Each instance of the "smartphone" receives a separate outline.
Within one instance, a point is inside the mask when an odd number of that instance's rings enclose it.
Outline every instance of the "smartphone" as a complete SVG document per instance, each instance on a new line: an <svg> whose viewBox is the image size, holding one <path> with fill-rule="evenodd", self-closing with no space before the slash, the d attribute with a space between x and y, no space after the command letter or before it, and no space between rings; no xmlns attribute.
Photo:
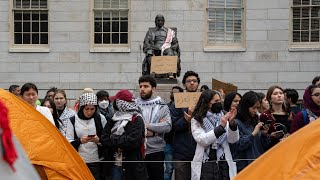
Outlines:
<svg viewBox="0 0 320 180"><path fill-rule="evenodd" d="M95 137L97 135L89 135L86 137Z"/></svg>
<svg viewBox="0 0 320 180"><path fill-rule="evenodd" d="M272 120L268 120L263 124L267 125L267 124L271 125L272 124Z"/></svg>

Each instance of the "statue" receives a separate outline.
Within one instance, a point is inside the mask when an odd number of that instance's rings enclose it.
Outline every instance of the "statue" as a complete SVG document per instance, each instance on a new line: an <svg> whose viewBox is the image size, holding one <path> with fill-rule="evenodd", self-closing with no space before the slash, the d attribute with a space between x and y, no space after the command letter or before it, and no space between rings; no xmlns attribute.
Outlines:
<svg viewBox="0 0 320 180"><path fill-rule="evenodd" d="M178 57L177 66L177 72L172 72L165 74L155 74L151 73L154 77L167 78L173 78L177 76L179 77L180 75L181 68L180 61L181 63L180 56L180 50L178 42L175 31L169 28L165 27L164 28L164 24L165 20L163 15L157 15L155 19L155 23L156 27L154 28L150 28L147 33L145 37L144 42L143 51L146 55L142 65L142 75L149 75L150 73L151 61L151 57L154 56L176 56Z"/></svg>

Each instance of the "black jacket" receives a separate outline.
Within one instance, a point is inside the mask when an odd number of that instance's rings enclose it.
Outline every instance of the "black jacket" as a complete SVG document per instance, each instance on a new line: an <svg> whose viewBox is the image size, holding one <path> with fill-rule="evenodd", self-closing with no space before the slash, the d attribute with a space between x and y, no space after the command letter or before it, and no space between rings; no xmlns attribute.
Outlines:
<svg viewBox="0 0 320 180"><path fill-rule="evenodd" d="M111 134L111 130L115 123L115 121L109 121L103 130L102 134L102 138L101 142L105 148L104 151L108 161L115 161L113 156L116 150L119 148L123 150L124 161L136 161L134 162L123 162L123 168L125 169L124 173L125 179L139 180L143 180L148 178L146 167L144 161L143 163L144 158L140 150L145 134L144 122L141 116L137 116L134 121L134 122L130 121L124 128L125 132L121 135L117 135Z"/></svg>
<svg viewBox="0 0 320 180"><path fill-rule="evenodd" d="M172 124L172 130L174 134L173 139L173 145L174 151L173 158L177 160L186 161L192 161L193 158L195 153L196 145L197 144L192 135L191 130L191 124L187 122L184 118L184 112L188 112L186 108L175 108L175 104L173 103L169 106L171 116Z"/></svg>

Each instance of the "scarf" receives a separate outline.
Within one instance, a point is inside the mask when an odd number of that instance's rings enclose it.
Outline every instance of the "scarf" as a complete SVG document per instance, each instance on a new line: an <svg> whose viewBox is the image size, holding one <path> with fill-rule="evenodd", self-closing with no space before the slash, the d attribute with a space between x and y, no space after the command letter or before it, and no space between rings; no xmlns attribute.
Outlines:
<svg viewBox="0 0 320 180"><path fill-rule="evenodd" d="M215 128L220 125L220 120L223 115L223 114L222 110L220 113L213 113L208 111L206 115L203 120L203 126L204 130L206 133L214 129ZM217 160L220 160L220 157L222 157L224 153L224 149L222 145L227 138L226 133L224 133L216 140L217 146L217 147L212 146L212 149L217 149ZM205 151L203 159L204 162L208 161L209 157L210 147L205 150Z"/></svg>
<svg viewBox="0 0 320 180"><path fill-rule="evenodd" d="M162 45L161 50L161 56L163 56L163 52L167 49L171 47L171 43L173 38L175 37L175 33L172 29L168 28L167 36L164 44Z"/></svg>
<svg viewBox="0 0 320 180"><path fill-rule="evenodd" d="M149 100L144 100L140 98L137 98L137 103L138 105L141 109L145 124L146 123L153 123L158 122L160 121L160 117L163 117L163 113L170 113L168 112L164 112L160 111L161 109L161 104L165 104L159 96L158 96L153 99Z"/></svg>
<svg viewBox="0 0 320 180"><path fill-rule="evenodd" d="M312 93L309 88L310 87L307 87L303 96L303 106L310 111L316 116L319 117L320 115L320 107L312 100L311 93Z"/></svg>
<svg viewBox="0 0 320 180"><path fill-rule="evenodd" d="M132 121L133 114L134 115L141 116L139 107L137 105L135 102L129 102L117 99L116 102L117 108L118 106L119 111L116 111L112 118L112 120L116 122L112 128L111 131L112 134L121 135L124 133L124 129L128 122Z"/></svg>

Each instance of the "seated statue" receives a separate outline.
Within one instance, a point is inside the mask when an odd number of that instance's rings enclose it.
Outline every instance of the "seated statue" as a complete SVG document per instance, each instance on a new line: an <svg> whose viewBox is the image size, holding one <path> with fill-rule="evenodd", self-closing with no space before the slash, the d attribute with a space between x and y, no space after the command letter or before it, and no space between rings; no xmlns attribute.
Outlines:
<svg viewBox="0 0 320 180"><path fill-rule="evenodd" d="M180 51L178 41L176 37L176 32L170 28L164 27L164 24L165 20L163 15L157 15L155 19L155 23L156 27L154 28L150 28L147 33L145 37L144 42L143 51L146 55L142 65L142 75L149 75L150 73L151 61L151 57L154 56L176 56L178 57L177 64L177 72L172 72L165 74L155 74L151 72L151 73L154 77L169 78L173 78L177 76L178 76L179 78L181 69L180 62L181 62L180 57Z"/></svg>

